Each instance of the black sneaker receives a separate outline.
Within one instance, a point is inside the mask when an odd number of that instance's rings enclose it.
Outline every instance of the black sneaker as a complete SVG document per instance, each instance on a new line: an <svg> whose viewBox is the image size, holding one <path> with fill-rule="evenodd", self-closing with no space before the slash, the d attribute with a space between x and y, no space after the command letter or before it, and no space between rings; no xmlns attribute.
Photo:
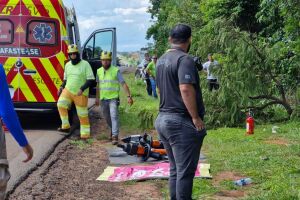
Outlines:
<svg viewBox="0 0 300 200"><path fill-rule="evenodd" d="M70 128L64 129L60 127L56 130L60 132L69 133L70 132Z"/></svg>

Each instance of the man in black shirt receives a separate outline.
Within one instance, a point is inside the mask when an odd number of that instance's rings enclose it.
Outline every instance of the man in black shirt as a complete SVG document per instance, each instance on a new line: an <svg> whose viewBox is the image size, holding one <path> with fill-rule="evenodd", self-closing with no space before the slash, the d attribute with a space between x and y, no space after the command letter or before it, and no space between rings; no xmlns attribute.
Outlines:
<svg viewBox="0 0 300 200"><path fill-rule="evenodd" d="M170 166L170 172L169 187L171 200L190 200L192 195L193 180L198 163L202 143L206 133L205 125L203 121L205 110L203 103L198 72L192 57L187 54L191 44L191 28L183 24L177 24L170 32L169 42L171 43L171 47L157 62L157 69L156 74L157 86L160 92L160 103L159 114L155 122L155 126L166 149L169 158Z"/></svg>

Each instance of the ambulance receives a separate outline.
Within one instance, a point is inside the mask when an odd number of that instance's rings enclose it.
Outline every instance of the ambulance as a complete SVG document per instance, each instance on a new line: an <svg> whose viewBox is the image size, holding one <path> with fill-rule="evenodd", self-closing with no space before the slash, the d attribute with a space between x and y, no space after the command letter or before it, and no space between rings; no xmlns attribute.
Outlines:
<svg viewBox="0 0 300 200"><path fill-rule="evenodd" d="M91 64L94 72L101 66L100 55L102 51L112 51L113 55L113 64L116 64L116 28L108 28L96 30L88 37L86 42L81 45L77 20L74 8L68 8L64 5L62 0L0 0L0 62L4 67L11 94L13 100L17 111L29 111L44 112L56 110L56 103L58 99L57 92L63 80L64 66L68 59L67 48L68 44L77 44L80 50L81 56ZM91 95L95 94L95 83L90 90Z"/></svg>

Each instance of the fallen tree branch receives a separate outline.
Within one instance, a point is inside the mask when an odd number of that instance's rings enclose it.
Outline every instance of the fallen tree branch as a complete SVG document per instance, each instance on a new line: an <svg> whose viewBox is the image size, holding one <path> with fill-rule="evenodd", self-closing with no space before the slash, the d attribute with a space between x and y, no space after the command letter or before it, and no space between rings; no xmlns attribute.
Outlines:
<svg viewBox="0 0 300 200"><path fill-rule="evenodd" d="M283 106L286 110L289 116L291 116L291 115L293 111L293 110L289 104L285 101L273 96L267 95L258 95L260 96L248 97L253 100L259 100L264 99L273 100L267 103L262 106L258 107L253 106L252 109L262 110L271 105L275 105L278 104ZM252 107L248 107L248 109L250 108Z"/></svg>
<svg viewBox="0 0 300 200"><path fill-rule="evenodd" d="M261 106L256 106L258 107L254 106L247 107L247 109L260 110L262 110L269 106L279 104L281 105L283 103L280 101L273 101L269 102Z"/></svg>
<svg viewBox="0 0 300 200"><path fill-rule="evenodd" d="M253 97L249 96L250 99L254 100L263 99L267 99L275 101L280 101L281 102L283 101L278 98L273 96L267 95L260 95L258 96L251 96Z"/></svg>

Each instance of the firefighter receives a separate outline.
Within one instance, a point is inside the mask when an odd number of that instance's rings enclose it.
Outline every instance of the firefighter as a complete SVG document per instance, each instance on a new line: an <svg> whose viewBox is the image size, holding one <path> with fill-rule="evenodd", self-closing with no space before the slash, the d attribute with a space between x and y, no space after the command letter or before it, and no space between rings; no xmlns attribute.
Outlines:
<svg viewBox="0 0 300 200"><path fill-rule="evenodd" d="M33 150L27 140L21 127L17 116L12 103L8 87L6 80L5 72L1 63L0 65L0 116L12 134L15 139L22 148L27 157L23 162L27 162L32 159L33 155ZM5 136L2 127L2 123L0 120L0 200L5 200L5 195L7 183L10 177L10 174L8 170L8 162L7 158L6 149Z"/></svg>
<svg viewBox="0 0 300 200"><path fill-rule="evenodd" d="M120 84L121 84L127 95L128 102L129 106L133 104L133 100L131 96L130 91L120 71L117 67L111 65L112 54L111 52L103 51L101 54L102 67L97 70L97 79L96 100L95 105L99 106L101 101L101 108L107 123L111 129L111 134L112 144L114 145L118 144L119 126L118 105L119 107L119 96Z"/></svg>
<svg viewBox="0 0 300 200"><path fill-rule="evenodd" d="M68 117L68 112L73 102L74 102L80 123L80 138L84 140L90 138L90 125L88 115L88 100L89 88L95 79L90 65L86 60L81 60L77 45L72 44L68 46L68 53L70 60L65 66L64 77L64 81L62 85L59 90L59 97L57 105L60 116L62 123L61 127L58 128L58 131L65 132L70 132L70 125Z"/></svg>

